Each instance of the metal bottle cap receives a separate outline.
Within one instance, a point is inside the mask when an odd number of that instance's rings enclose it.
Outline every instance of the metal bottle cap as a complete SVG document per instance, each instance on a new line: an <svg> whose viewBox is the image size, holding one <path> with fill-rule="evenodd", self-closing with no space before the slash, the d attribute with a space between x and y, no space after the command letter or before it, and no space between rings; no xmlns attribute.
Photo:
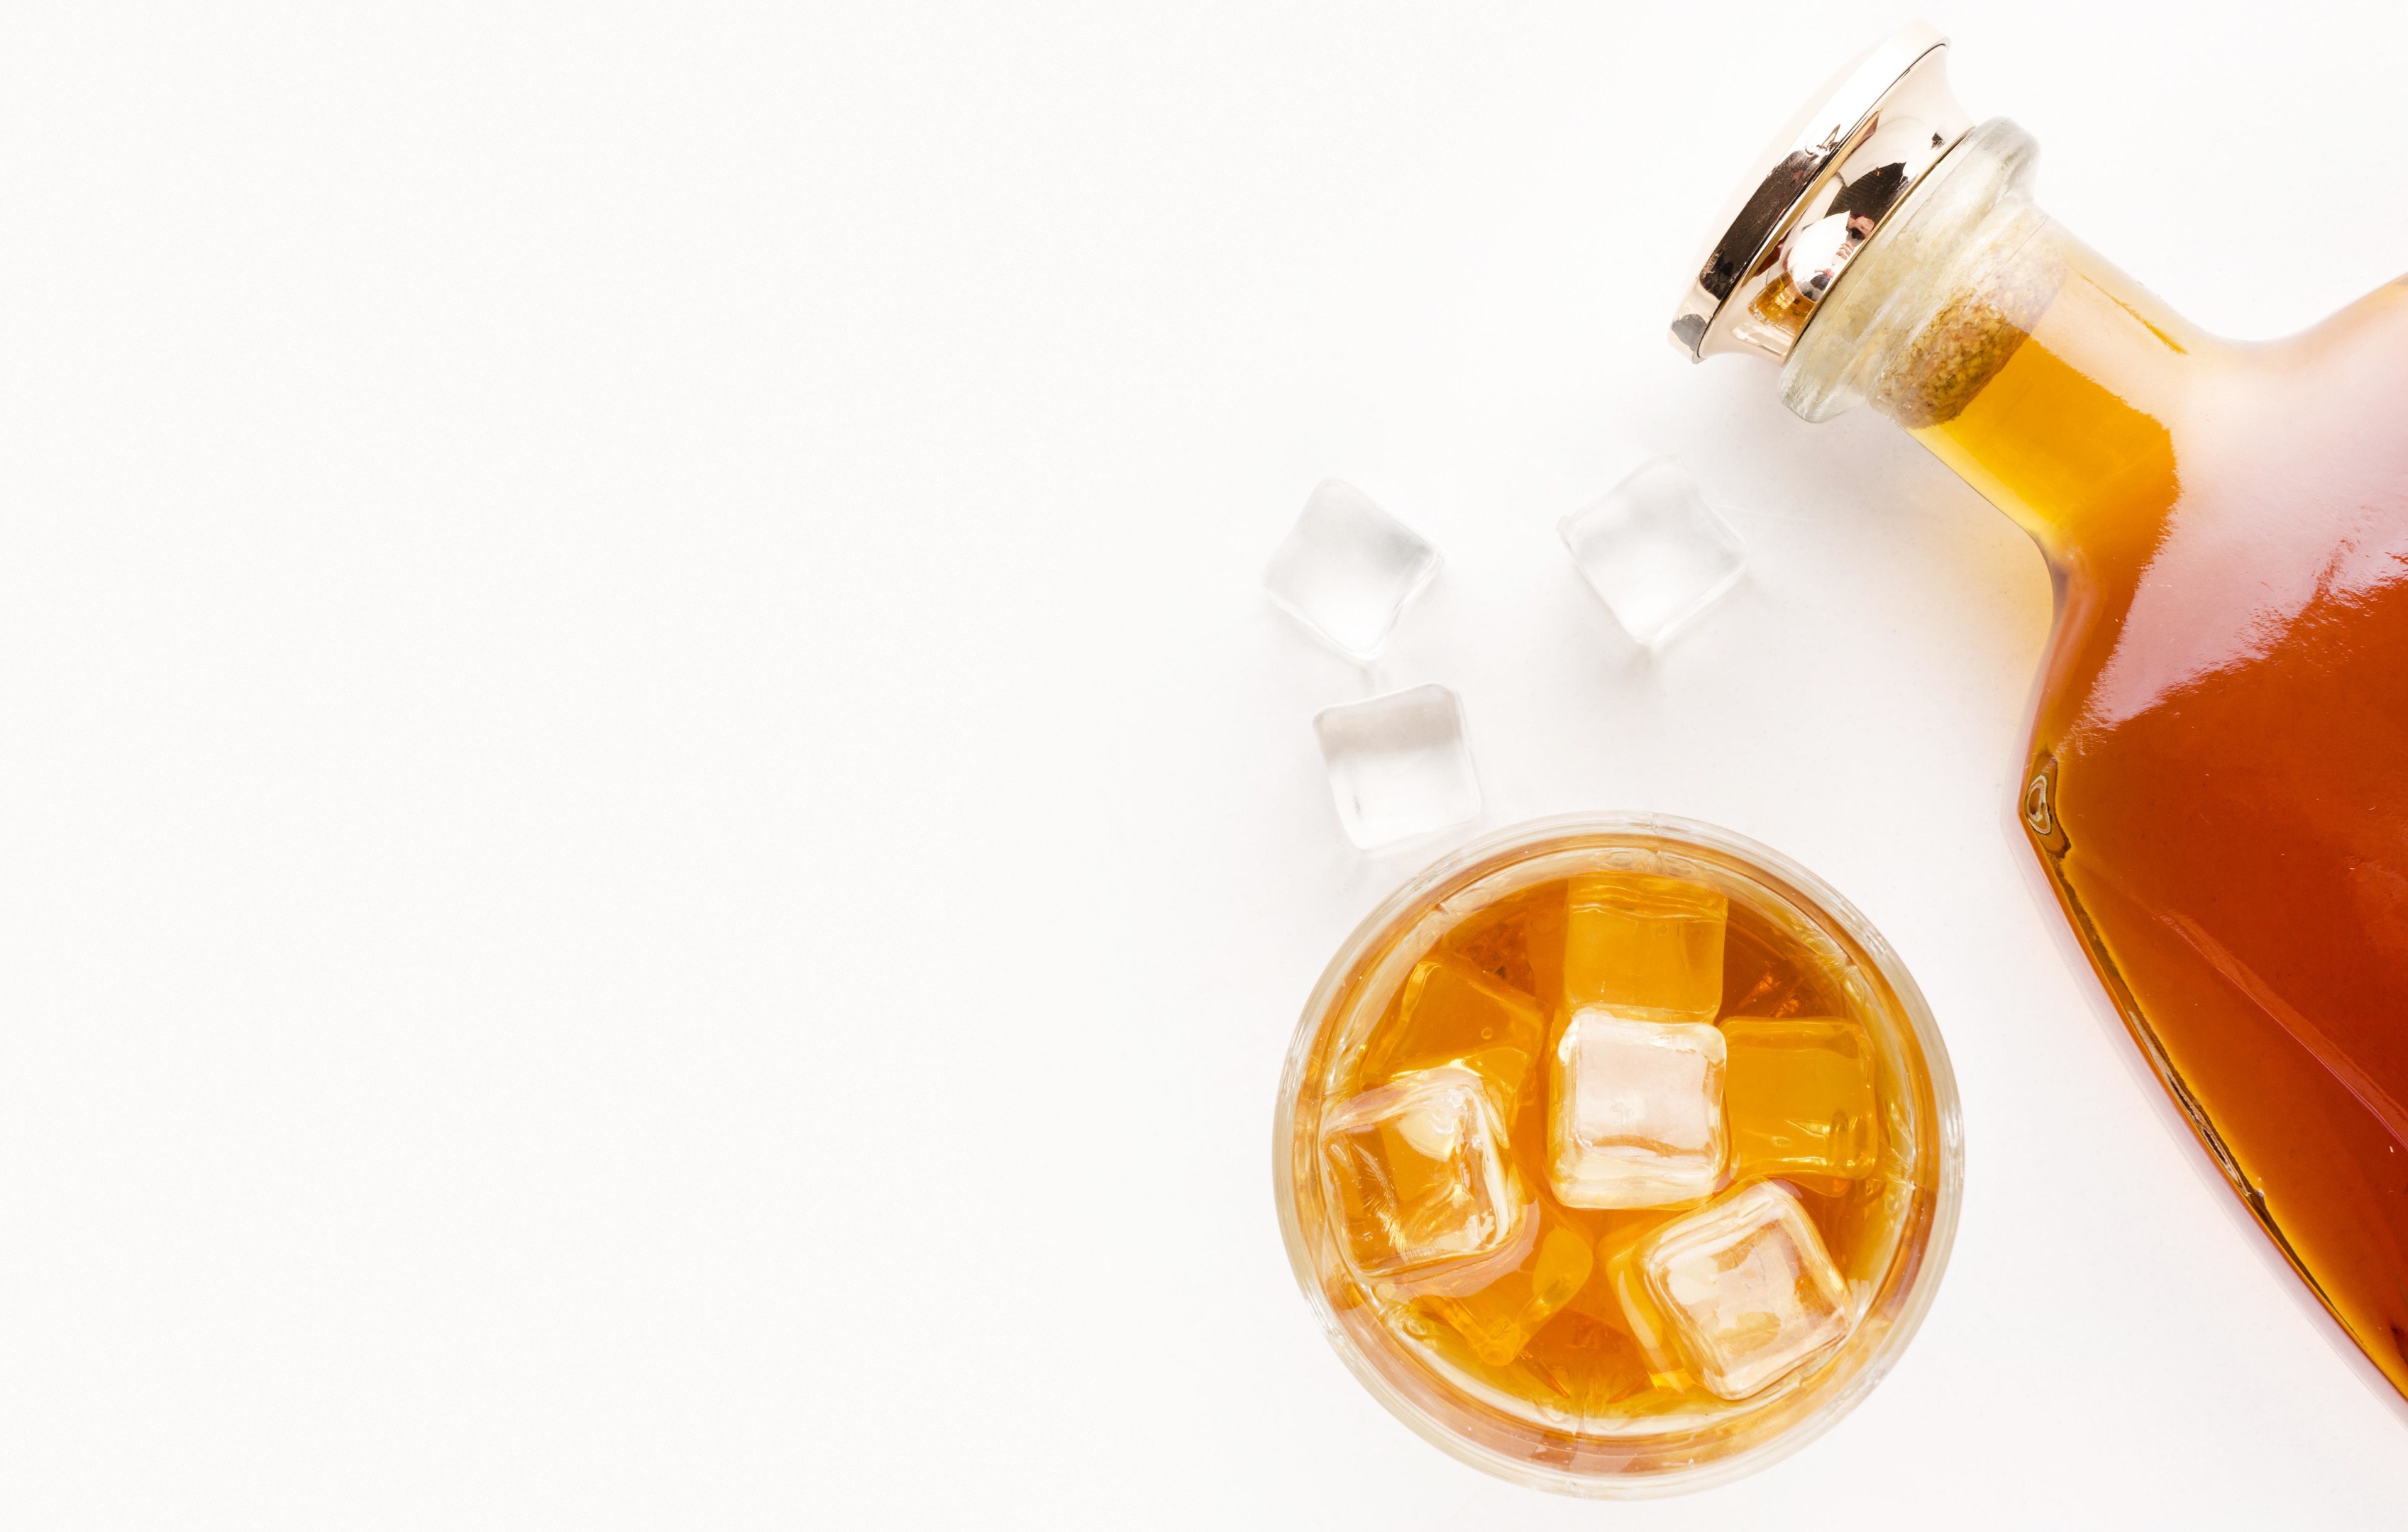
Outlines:
<svg viewBox="0 0 2408 1532"><path fill-rule="evenodd" d="M1681 301L1670 329L1674 346L1694 360L1731 351L1784 360L1816 308L1867 239L1972 126L1945 80L1946 39L1920 21L1891 36L1842 70L1769 147L1739 193Z"/></svg>

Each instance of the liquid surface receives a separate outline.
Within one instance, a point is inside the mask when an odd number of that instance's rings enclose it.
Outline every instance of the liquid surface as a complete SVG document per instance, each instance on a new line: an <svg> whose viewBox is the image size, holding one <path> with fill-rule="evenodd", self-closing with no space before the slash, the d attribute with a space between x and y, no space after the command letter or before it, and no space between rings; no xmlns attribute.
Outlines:
<svg viewBox="0 0 2408 1532"><path fill-rule="evenodd" d="M2023 821L2075 930L2152 1065L2263 1227L2378 1368L2408 1394L2408 286L2387 286L2293 341L2243 348L2197 335L2090 252L2052 233L2067 279L2025 342L1957 418L1914 434L2040 540L2059 582L2060 605L2023 780Z"/></svg>
<svg viewBox="0 0 2408 1532"><path fill-rule="evenodd" d="M1391 1339L1421 1358L1453 1390L1555 1428L1608 1434L1668 1418L1730 1411L1735 1398L1788 1386L1832 1353L1756 1375L1741 1361L1721 1369L1663 1365L1633 1334L1632 1298L1615 1285L1616 1259L1700 1204L1694 1195L1681 1207L1570 1207L1550 1183L1549 1064L1583 995L1630 981L1636 999L1679 1000L1681 1021L1656 1024L1672 1035L1715 1030L1727 1040L1730 1128L1725 1168L1708 1186L1715 1207L1732 1206L1731 1227L1758 1229L1717 1241L1715 1229L1700 1231L1698 1259L1755 1260L1786 1277L1800 1245L1828 1254L1828 1292L1804 1296L1792 1322L1830 1328L1801 1337L1798 1344L1833 1344L1889 1269L1908 1199L1895 1173L1912 1130L1895 1130L1886 1161L1883 1150L1885 1108L1866 1034L1838 975L1793 935L1735 899L1708 946L1698 923L1604 952L1578 912L1580 880L1541 882L1472 913L1448 931L1339 1066L1322 1134L1354 1155L1357 1124L1380 1117L1387 1094L1440 1076L1477 1079L1503 1104L1495 1122L1509 1173L1473 1147L1458 1207L1404 1186L1398 1194L1420 1221L1381 1220L1364 1200L1341 1194L1332 1199L1357 1281L1341 1277L1332 1296L1340 1310L1369 1308ZM1534 1232L1503 1269L1484 1270L1471 1286L1388 1284L1383 1274L1399 1268L1398 1249L1479 1236L1503 1172L1536 1200ZM1406 1122L1433 1160L1390 1144L1388 1162L1433 1163L1441 1150L1459 1150L1454 1103L1469 1097L1468 1087ZM1779 1220L1800 1209L1813 1230L1785 1245ZM1765 1304L1734 1317L1732 1324L1762 1326Z"/></svg>

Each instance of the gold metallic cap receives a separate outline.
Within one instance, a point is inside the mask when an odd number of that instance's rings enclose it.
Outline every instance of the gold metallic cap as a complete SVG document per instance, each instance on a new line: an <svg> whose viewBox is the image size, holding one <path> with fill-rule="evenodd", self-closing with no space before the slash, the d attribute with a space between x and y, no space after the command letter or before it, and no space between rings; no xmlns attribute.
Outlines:
<svg viewBox="0 0 2408 1532"><path fill-rule="evenodd" d="M1726 351L1748 352L1781 362L1857 250L1972 126L1945 80L1946 38L1919 21L1893 36L1844 68L1769 146L1718 225L1723 230L1701 260L1670 327L1673 345L1693 360Z"/></svg>

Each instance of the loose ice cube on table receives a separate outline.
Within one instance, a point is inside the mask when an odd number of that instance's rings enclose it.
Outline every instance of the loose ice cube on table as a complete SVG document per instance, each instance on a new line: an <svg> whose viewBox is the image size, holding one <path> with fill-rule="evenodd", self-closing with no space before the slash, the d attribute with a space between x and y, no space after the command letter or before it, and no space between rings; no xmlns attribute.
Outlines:
<svg viewBox="0 0 2408 1532"><path fill-rule="evenodd" d="M1360 1280L1399 1293L1423 1290L1468 1291L1514 1265L1528 1252L1534 1202L1507 1154L1506 1129L1483 1078L1466 1069L1445 1067L1409 1073L1332 1109L1322 1123L1324 1188L1346 1232L1346 1263Z"/></svg>
<svg viewBox="0 0 2408 1532"><path fill-rule="evenodd" d="M1631 873L1598 873L1573 878L1569 885L1563 977L1568 1007L1604 1006L1627 1014L1643 1012L1658 1020L1713 1022L1720 1007L1727 901L1724 895L1701 885L1666 877Z"/></svg>
<svg viewBox="0 0 2408 1532"><path fill-rule="evenodd" d="M1733 585L1744 567L1744 548L1736 533L1705 504L1689 474L1670 458L1645 464L1595 503L1563 519L1557 530L1583 575L1629 637L1645 647L1658 644Z"/></svg>
<svg viewBox="0 0 2408 1532"><path fill-rule="evenodd" d="M1477 817L1483 801L1465 735L1460 702L1450 690L1433 683L1327 709L1316 716L1314 724L1344 833L1355 847L1369 849L1427 833Z"/></svg>
<svg viewBox="0 0 2408 1532"><path fill-rule="evenodd" d="M1557 1200L1575 1208L1650 1208L1697 1200L1711 1194L1721 1181L1727 1146L1723 1115L1724 1038L1713 1025L1627 1018L1601 1007L1577 1010L1566 1024L1551 1060L1548 1122L1549 1179Z"/></svg>
<svg viewBox="0 0 2408 1532"><path fill-rule="evenodd" d="M1757 1019L1733 1017L1721 1024L1727 1049L1725 1098L1735 1171L1742 1178L1787 1174L1856 1180L1871 1173L1877 1165L1880 1138L1874 1064L1869 1034L1852 1020L1824 1018Z"/></svg>
<svg viewBox="0 0 2408 1532"><path fill-rule="evenodd" d="M1315 488L1299 517L1264 571L1264 585L1274 601L1312 633L1351 659L1369 660L1384 646L1402 609L1433 576L1440 561L1435 549L1353 486L1329 479Z"/></svg>
<svg viewBox="0 0 2408 1532"><path fill-rule="evenodd" d="M1415 966L1403 990L1397 1023L1368 1051L1363 1078L1379 1081L1407 1070L1454 1063L1480 1074L1489 1084L1503 1120L1510 1124L1532 1069L1544 1049L1545 1015L1535 1000L1461 963L1433 957Z"/></svg>
<svg viewBox="0 0 2408 1532"><path fill-rule="evenodd" d="M1626 1302L1633 1333L1659 1374L1685 1367L1713 1394L1729 1400L1746 1398L1846 1336L1849 1325L1847 1289L1814 1226L1794 1196L1776 1182L1756 1181L1665 1224L1611 1262L1610 1279Z"/></svg>

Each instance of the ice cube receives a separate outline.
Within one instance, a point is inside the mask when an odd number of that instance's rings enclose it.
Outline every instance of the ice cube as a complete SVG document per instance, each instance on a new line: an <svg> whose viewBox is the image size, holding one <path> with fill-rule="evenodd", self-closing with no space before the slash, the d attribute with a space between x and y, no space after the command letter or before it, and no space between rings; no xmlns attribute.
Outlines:
<svg viewBox="0 0 2408 1532"><path fill-rule="evenodd" d="M1794 1195L1775 1181L1754 1181L1669 1223L1614 1259L1609 1276L1628 1302L1633 1333L1659 1374L1684 1366L1713 1394L1729 1400L1744 1399L1845 1337L1850 1325L1847 1290L1818 1233Z"/></svg>
<svg viewBox="0 0 2408 1532"><path fill-rule="evenodd" d="M1562 996L1562 961L1565 944L1565 902L1562 885L1551 883L1508 896L1469 917L1444 938L1442 949L1470 966L1551 1007Z"/></svg>
<svg viewBox="0 0 2408 1532"><path fill-rule="evenodd" d="M1612 1210L1601 1214L1601 1231L1594 1245L1596 1276L1575 1297L1567 1308L1586 1314L1616 1329L1628 1330L1624 1310L1607 1276L1613 1258L1656 1227L1680 1214L1668 1210Z"/></svg>
<svg viewBox="0 0 2408 1532"><path fill-rule="evenodd" d="M1734 1017L1721 1024L1727 1049L1724 1098L1736 1174L1741 1177L1792 1175L1856 1180L1870 1174L1878 1165L1879 1129L1874 1062L1870 1038L1862 1027L1850 1020L1824 1018L1757 1019Z"/></svg>
<svg viewBox="0 0 2408 1532"><path fill-rule="evenodd" d="M1603 1274L1605 1286L1612 1293L1621 1314L1621 1328L1634 1339L1655 1385L1682 1391L1695 1386L1696 1379L1687 1369L1684 1354L1679 1350L1669 1319L1645 1282L1639 1260L1639 1247L1633 1244L1608 1258Z"/></svg>
<svg viewBox="0 0 2408 1532"><path fill-rule="evenodd" d="M1727 904L1726 895L1701 885L1661 876L1615 872L1585 875L1571 880L1569 889L1563 975L1567 1007L1601 1006L1667 1021L1713 1022L1720 1007Z"/></svg>
<svg viewBox="0 0 2408 1532"><path fill-rule="evenodd" d="M1459 963L1437 957L1419 964L1406 981L1396 1024L1376 1038L1365 1056L1363 1078L1376 1081L1412 1069L1454 1063L1480 1074L1488 1082L1503 1121L1511 1124L1531 1072L1543 1050L1547 1017L1534 999Z"/></svg>
<svg viewBox="0 0 2408 1532"><path fill-rule="evenodd" d="M1475 1355L1492 1367L1502 1367L1515 1359L1540 1329L1579 1292L1591 1277L1595 1256L1588 1240L1542 1205L1537 1210L1539 1236L1527 1259L1474 1292L1424 1299L1430 1309L1468 1341Z"/></svg>
<svg viewBox="0 0 2408 1532"><path fill-rule="evenodd" d="M1534 1337L1519 1360L1523 1368L1541 1381L1561 1410L1573 1418L1607 1419L1624 1412L1618 1407L1646 1392L1652 1382L1648 1365L1620 1320L1618 1311L1611 1322L1602 1321L1581 1309L1592 1291L1605 1287L1599 1273L1576 1300Z"/></svg>
<svg viewBox="0 0 2408 1532"><path fill-rule="evenodd" d="M1433 547L1354 487L1334 478L1318 485L1264 572L1264 585L1274 602L1331 647L1357 661L1369 661L1384 646L1401 611L1434 575L1441 560Z"/></svg>
<svg viewBox="0 0 2408 1532"><path fill-rule="evenodd" d="M1557 1200L1575 1208L1649 1208L1696 1200L1711 1194L1720 1182L1727 1149L1723 1115L1724 1038L1713 1025L1629 1018L1602 1008L1588 1008L1573 1014L1557 1042L1549 1074L1549 1179Z"/></svg>
<svg viewBox="0 0 2408 1532"><path fill-rule="evenodd" d="M1325 1194L1340 1215L1347 1264L1355 1276L1386 1297L1437 1290L1470 1292L1522 1260L1531 1242L1533 1201L1507 1153L1506 1131L1483 1079L1466 1068L1445 1067L1409 1073L1349 1100L1325 1116L1322 1132Z"/></svg>
<svg viewBox="0 0 2408 1532"><path fill-rule="evenodd" d="M1481 793L1466 738L1460 704L1455 694L1441 686L1427 684L1325 709L1313 721L1344 832L1354 846L1368 850L1476 818L1482 809Z"/></svg>
<svg viewBox="0 0 2408 1532"><path fill-rule="evenodd" d="M1824 955L1801 944L1794 947L1742 926L1727 927L1725 939L1723 1006L1727 1015L1770 1018L1838 1014L1841 1003ZM1835 951L1828 962L1832 966L1847 966L1850 961Z"/></svg>
<svg viewBox="0 0 2408 1532"><path fill-rule="evenodd" d="M1595 503L1563 519L1557 528L1577 566L1621 626L1641 646L1656 646L1735 584L1744 567L1744 547L1737 534L1705 504L1693 480L1676 461L1661 457L1640 467Z"/></svg>

